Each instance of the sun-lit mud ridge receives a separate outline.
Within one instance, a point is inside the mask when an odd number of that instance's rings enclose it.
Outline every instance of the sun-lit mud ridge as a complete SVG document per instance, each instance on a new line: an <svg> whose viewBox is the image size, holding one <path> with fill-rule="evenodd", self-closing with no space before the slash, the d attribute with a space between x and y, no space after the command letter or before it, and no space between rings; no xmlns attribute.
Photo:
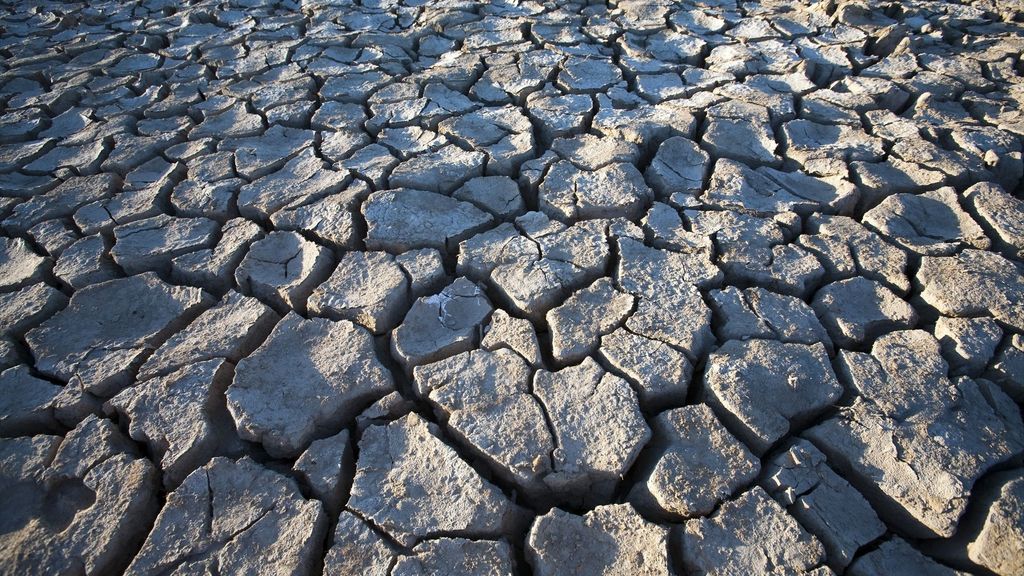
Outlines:
<svg viewBox="0 0 1024 576"><path fill-rule="evenodd" d="M1024 5L1020 1L618 2L419 0L160 1L60 2L0 1L0 574L39 575L676 575L1018 575L1024 573L1024 115Z"/></svg>

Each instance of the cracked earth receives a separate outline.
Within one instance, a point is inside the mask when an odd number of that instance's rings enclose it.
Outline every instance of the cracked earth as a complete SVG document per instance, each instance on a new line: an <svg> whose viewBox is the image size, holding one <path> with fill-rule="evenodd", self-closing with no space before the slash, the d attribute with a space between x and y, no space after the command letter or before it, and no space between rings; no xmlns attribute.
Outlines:
<svg viewBox="0 0 1024 576"><path fill-rule="evenodd" d="M613 2L422 0L126 0L77 3L2 0L0 15L0 574L290 574L361 575L1024 574L1024 114L1024 7L1019 0L877 2L873 0Z"/></svg>

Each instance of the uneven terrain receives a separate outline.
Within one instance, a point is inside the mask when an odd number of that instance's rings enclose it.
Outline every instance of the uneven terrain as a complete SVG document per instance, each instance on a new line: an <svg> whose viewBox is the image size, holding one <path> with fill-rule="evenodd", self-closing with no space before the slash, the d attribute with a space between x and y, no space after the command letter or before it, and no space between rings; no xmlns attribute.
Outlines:
<svg viewBox="0 0 1024 576"><path fill-rule="evenodd" d="M1024 5L1019 1L624 1L611 3L441 0L131 0L76 2L1 0L0 16L0 573L62 575L306 574L359 575L1018 574L1024 573L1024 165Z"/></svg>

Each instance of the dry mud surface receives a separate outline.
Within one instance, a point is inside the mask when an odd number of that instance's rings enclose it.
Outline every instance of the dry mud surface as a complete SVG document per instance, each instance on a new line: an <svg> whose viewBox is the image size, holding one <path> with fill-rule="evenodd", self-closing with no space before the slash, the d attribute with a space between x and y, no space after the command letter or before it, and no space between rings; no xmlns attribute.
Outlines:
<svg viewBox="0 0 1024 576"><path fill-rule="evenodd" d="M1019 1L615 2L420 0L283 0L52 2L3 0L0 14L0 574L328 575L1024 574L1024 188L1022 180L1024 6Z"/></svg>

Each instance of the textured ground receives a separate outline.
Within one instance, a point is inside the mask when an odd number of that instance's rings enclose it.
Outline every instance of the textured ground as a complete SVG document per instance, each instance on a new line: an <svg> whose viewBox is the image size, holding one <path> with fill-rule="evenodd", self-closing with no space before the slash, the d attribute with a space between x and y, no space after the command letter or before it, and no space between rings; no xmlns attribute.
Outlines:
<svg viewBox="0 0 1024 576"><path fill-rule="evenodd" d="M537 574L1024 574L1024 186L1022 180L1024 6L1015 1L943 2L622 2L607 4L452 0L144 1L69 3L3 0L0 26L0 574Z"/></svg>

